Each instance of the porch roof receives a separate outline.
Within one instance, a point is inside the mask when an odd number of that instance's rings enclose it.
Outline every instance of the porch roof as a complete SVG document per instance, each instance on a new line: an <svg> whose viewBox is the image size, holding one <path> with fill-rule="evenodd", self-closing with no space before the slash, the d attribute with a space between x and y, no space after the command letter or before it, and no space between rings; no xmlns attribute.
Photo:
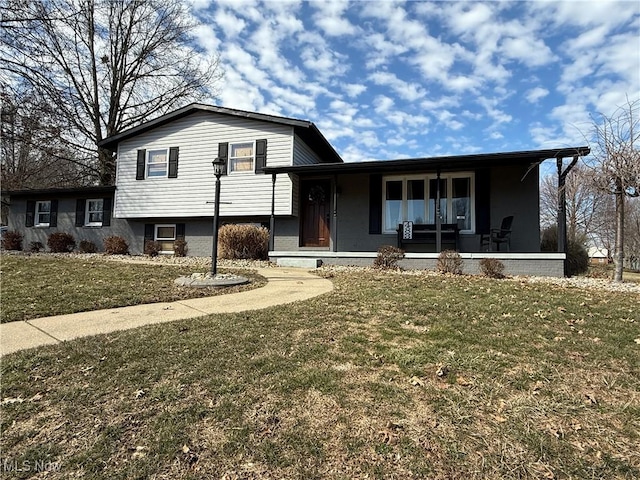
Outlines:
<svg viewBox="0 0 640 480"><path fill-rule="evenodd" d="M263 171L267 174L291 173L301 175L336 174L378 173L392 173L431 170L451 171L493 166L503 166L515 164L525 164L536 165L547 159L573 157L574 155L585 156L590 153L590 147L582 147L493 153L453 156L391 160L385 160L345 163L331 163L276 167L266 167Z"/></svg>

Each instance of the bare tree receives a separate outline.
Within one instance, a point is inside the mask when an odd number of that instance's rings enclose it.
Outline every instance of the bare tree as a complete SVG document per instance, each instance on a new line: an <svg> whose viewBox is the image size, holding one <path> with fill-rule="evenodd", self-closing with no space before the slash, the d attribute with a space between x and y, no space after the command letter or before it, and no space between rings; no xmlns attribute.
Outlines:
<svg viewBox="0 0 640 480"><path fill-rule="evenodd" d="M75 152L71 150L60 140L62 128L55 108L40 101L28 92L5 90L0 93L0 100L2 105L0 117L0 182L3 190L17 190L24 189L81 186L87 183L90 173L85 166L85 162L75 157Z"/></svg>
<svg viewBox="0 0 640 480"><path fill-rule="evenodd" d="M619 281L623 279L625 222L625 198L630 197L638 197L640 193L640 100L632 101L628 100L626 104L620 107L611 116L601 115L599 120L593 122L595 148L592 149L596 161L593 170L595 183L601 190L614 196L615 200L615 216L616 222L614 259L615 263L614 281Z"/></svg>
<svg viewBox="0 0 640 480"><path fill-rule="evenodd" d="M583 243L584 239L589 239L593 244L597 243L601 232L601 223L605 218L604 212L607 206L607 197L593 185L591 171L581 164L576 164L569 173L566 180L565 188L567 223L567 236L569 241ZM542 178L540 186L540 211L542 227L548 227L557 224L558 204L558 189L556 175L548 175Z"/></svg>
<svg viewBox="0 0 640 480"><path fill-rule="evenodd" d="M184 2L177 0L8 0L2 12L0 41L2 46L3 82L8 84L25 83L46 103L54 105L66 124L61 132L67 145L90 158L94 174L101 184L113 184L116 159L112 152L98 146L102 139L190 102L214 96L212 89L221 76L217 57L204 60L195 48L190 35L195 23Z"/></svg>

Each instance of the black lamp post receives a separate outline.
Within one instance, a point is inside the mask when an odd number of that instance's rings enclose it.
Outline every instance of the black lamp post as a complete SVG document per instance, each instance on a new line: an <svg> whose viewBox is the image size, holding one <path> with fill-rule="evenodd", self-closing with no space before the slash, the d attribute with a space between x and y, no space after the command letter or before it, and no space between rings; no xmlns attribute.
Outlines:
<svg viewBox="0 0 640 480"><path fill-rule="evenodd" d="M211 274L214 278L217 273L217 255L218 233L219 214L220 196L220 177L224 172L225 164L225 160L220 158L215 158L212 163L216 180L214 209L213 232L212 263Z"/></svg>

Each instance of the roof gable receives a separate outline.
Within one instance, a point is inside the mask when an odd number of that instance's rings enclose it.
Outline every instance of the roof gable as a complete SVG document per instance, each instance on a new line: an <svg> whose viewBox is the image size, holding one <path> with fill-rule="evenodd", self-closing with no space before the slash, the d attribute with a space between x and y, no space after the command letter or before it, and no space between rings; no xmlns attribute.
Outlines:
<svg viewBox="0 0 640 480"><path fill-rule="evenodd" d="M343 163L342 159L314 124L310 121L253 112L197 103L193 103L184 107L107 138L99 142L98 145L114 151L120 142L167 124L197 112L206 112L249 119L282 125L291 126L296 134L326 162L336 163Z"/></svg>

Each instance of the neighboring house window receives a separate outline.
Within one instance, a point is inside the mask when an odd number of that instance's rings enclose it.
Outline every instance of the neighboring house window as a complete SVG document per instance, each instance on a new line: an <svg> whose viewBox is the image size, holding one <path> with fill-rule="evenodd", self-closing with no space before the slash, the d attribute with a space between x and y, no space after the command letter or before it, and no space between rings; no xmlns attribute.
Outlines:
<svg viewBox="0 0 640 480"><path fill-rule="evenodd" d="M392 177L385 177L383 183L383 197L384 201L383 214L384 233L394 233L402 221L412 221L416 223L436 224L436 206L438 195L438 181L436 176L424 176ZM440 192L440 213L443 223L456 223L461 232L470 233L475 232L474 206L473 173L457 173L441 176L439 188Z"/></svg>
<svg viewBox="0 0 640 480"><path fill-rule="evenodd" d="M254 168L254 142L245 142L243 143L233 143L229 144L229 172L253 172Z"/></svg>
<svg viewBox="0 0 640 480"><path fill-rule="evenodd" d="M155 229L154 240L159 242L161 245L161 253L174 254L174 243L176 239L176 224L156 224Z"/></svg>
<svg viewBox="0 0 640 480"><path fill-rule="evenodd" d="M103 222L103 199L90 199L86 201L85 226L102 226Z"/></svg>
<svg viewBox="0 0 640 480"><path fill-rule="evenodd" d="M35 220L34 225L41 227L49 227L51 222L51 201L37 201L35 208Z"/></svg>
<svg viewBox="0 0 640 480"><path fill-rule="evenodd" d="M159 149L155 150L149 150L147 153L147 162L146 175L148 178L155 177L167 177L168 171L168 149Z"/></svg>

